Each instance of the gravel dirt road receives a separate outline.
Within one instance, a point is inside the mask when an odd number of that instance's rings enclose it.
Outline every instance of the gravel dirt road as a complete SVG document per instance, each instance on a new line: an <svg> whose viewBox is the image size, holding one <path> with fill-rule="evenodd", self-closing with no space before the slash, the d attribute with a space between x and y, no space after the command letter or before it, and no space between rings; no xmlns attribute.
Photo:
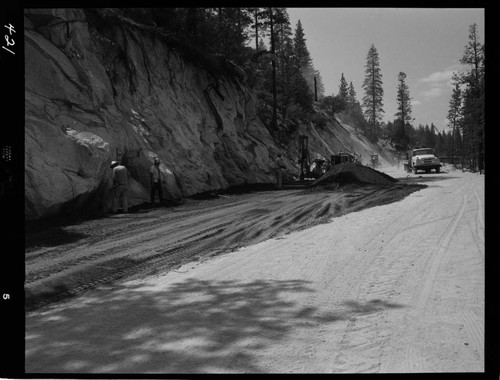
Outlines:
<svg viewBox="0 0 500 380"><path fill-rule="evenodd" d="M178 207L89 221L27 236L26 263L26 285L27 297L25 369L27 373L246 373L303 373L484 372L484 176L456 171L434 174L411 175L389 168L384 172L402 180L392 187L354 186L341 190L290 190L229 196L207 201L192 201ZM425 188L405 185L423 183Z"/></svg>

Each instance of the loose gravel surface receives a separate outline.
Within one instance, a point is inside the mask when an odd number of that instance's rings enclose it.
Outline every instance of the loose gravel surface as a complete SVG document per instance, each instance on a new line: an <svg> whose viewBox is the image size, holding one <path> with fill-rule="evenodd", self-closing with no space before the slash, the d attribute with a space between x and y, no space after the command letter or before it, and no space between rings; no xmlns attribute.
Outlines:
<svg viewBox="0 0 500 380"><path fill-rule="evenodd" d="M26 316L26 373L275 373L482 372L484 367L484 176L454 171L418 176L387 168L386 173L401 180L389 186L352 184L329 189L272 191L221 197L207 201L192 201L178 207L109 217L27 235L26 266L26 287L29 311Z"/></svg>

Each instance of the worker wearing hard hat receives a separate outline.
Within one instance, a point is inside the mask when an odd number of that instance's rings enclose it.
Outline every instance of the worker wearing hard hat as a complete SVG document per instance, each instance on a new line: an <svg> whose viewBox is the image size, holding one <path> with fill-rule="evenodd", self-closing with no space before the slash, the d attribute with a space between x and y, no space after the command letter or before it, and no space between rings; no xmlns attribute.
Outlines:
<svg viewBox="0 0 500 380"><path fill-rule="evenodd" d="M123 212L128 213L128 186L129 174L127 168L116 161L112 161L110 166L113 171L112 178L113 182L114 196L112 208L113 212L117 212L118 204L119 202L122 207Z"/></svg>
<svg viewBox="0 0 500 380"><path fill-rule="evenodd" d="M160 205L163 201L162 196L162 181L160 167L160 161L158 157L156 157L153 162L153 164L150 169L150 176L151 198L151 206L154 207L156 191L158 193L159 203Z"/></svg>
<svg viewBox="0 0 500 380"><path fill-rule="evenodd" d="M278 153L277 156L275 163L276 177L276 189L281 189L282 187L282 183L283 171L286 167L280 153Z"/></svg>

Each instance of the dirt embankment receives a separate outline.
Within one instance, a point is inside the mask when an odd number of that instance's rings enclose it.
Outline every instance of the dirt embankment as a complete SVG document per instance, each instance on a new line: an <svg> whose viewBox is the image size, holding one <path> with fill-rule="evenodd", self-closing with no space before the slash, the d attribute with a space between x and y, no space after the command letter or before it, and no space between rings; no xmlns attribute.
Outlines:
<svg viewBox="0 0 500 380"><path fill-rule="evenodd" d="M356 181L337 183L329 181L328 185L299 190L267 191L233 195L224 195L208 200L190 200L176 207L141 211L82 222L72 225L46 228L26 234L26 306L29 311L48 303L79 294L100 284L116 282L121 279L166 271L190 261L203 260L212 256L283 235L328 221L332 218L369 207L395 202L425 186L417 184L394 183L381 173L373 171L372 178L365 177L365 181ZM350 172L352 176L363 174L365 170L356 166ZM377 183L376 178L385 178L386 184Z"/></svg>
<svg viewBox="0 0 500 380"><path fill-rule="evenodd" d="M342 185L349 184L367 184L389 186L398 181L398 180L384 173L358 163L344 163L342 164L336 165L330 170L312 183L312 186L326 186L334 184Z"/></svg>

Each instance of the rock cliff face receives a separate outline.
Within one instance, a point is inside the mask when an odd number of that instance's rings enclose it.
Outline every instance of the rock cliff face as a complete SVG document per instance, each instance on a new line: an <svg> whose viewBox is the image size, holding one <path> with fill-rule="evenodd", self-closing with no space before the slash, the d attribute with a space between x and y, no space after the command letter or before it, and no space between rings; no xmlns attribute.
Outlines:
<svg viewBox="0 0 500 380"><path fill-rule="evenodd" d="M93 24L83 10L25 10L25 215L27 219L35 219L63 212L67 207L76 213L83 208L110 209L112 196L110 160L120 160L128 167L131 175L130 201L132 205L149 201L149 171L154 157L160 157L167 198L175 198L244 183L273 182L272 163L277 149L267 130L257 117L255 98L236 76L215 76L191 63L154 34L131 24Z"/></svg>
<svg viewBox="0 0 500 380"><path fill-rule="evenodd" d="M110 209L113 195L110 164L111 160L119 160L130 170L131 178L129 204L134 205L149 201L149 170L155 157L160 157L166 197L172 199L241 184L274 182L273 164L277 151L283 151L288 168L297 173L298 134L310 135L310 150L326 157L339 150L357 150L365 159L378 148L357 137L349 127L334 121L321 128L314 128L311 123L298 126L287 144L278 147L256 113L256 99L245 85L243 76L233 69L231 74L222 74L189 60L155 31L126 20L118 22L101 18L90 12L76 9L26 9L25 17L25 219L32 220L67 212L77 215L88 210L105 211Z"/></svg>

